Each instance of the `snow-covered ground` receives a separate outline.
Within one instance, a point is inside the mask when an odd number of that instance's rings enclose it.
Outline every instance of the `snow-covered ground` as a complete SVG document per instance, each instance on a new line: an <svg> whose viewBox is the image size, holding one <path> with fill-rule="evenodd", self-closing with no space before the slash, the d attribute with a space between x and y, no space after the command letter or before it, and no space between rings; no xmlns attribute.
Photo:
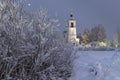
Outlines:
<svg viewBox="0 0 120 80"><path fill-rule="evenodd" d="M76 53L76 57L74 61L74 67L72 77L71 76L70 80L120 80L120 52L118 51L79 51Z"/></svg>

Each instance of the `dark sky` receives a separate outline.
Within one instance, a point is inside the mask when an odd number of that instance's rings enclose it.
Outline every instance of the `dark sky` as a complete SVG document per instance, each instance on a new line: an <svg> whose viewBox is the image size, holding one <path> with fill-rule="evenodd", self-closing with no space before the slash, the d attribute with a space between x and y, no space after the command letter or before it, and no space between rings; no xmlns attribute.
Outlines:
<svg viewBox="0 0 120 80"><path fill-rule="evenodd" d="M87 28L91 28L92 27L96 24L103 24L103 25L105 28L107 32L108 35L109 33L109 37L112 37L114 32L116 28L116 27L120 26L120 0L25 0L27 1L26 4L27 4L31 3L30 4L32 5L28 7L28 9L29 11L34 12L39 11L37 10L41 7L46 8L46 9L48 13L49 16L50 14L53 18L56 14L59 20L60 20L61 27L60 25L60 27L63 31L65 28L66 22L69 16L70 11L72 10L74 13L75 17L77 21L77 31L78 33L82 33L83 29L87 27Z"/></svg>

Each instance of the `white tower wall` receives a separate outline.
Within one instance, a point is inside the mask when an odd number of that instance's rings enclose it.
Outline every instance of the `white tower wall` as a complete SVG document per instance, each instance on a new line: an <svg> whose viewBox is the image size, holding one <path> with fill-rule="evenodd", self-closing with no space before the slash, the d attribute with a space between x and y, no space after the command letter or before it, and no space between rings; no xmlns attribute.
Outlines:
<svg viewBox="0 0 120 80"><path fill-rule="evenodd" d="M70 19L68 20L67 33L67 42L71 43L75 45L78 45L79 43L79 39L77 38L76 25L76 21L73 17L73 14L70 14Z"/></svg>

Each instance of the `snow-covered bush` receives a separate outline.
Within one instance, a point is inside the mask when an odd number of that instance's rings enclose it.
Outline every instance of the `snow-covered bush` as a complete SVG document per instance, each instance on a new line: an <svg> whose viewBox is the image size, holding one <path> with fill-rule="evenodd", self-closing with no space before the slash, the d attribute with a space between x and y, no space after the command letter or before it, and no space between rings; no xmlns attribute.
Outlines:
<svg viewBox="0 0 120 80"><path fill-rule="evenodd" d="M12 1L10 0L1 0L0 3L0 4L4 4L0 10L0 80L2 79L9 80L19 80L17 79L26 80L66 80L71 74L72 65L72 61L71 56L72 58L71 52L72 54L72 48L66 46L54 31L55 28L57 24L57 20L51 19L48 18L45 10L43 9L42 9L39 11L37 16L30 14L23 10L22 6L20 4L16 3L12 3Z"/></svg>
<svg viewBox="0 0 120 80"><path fill-rule="evenodd" d="M96 80L103 80L104 76L103 75L103 71L102 67L100 63L96 63L89 66L89 73L96 78L94 79Z"/></svg>

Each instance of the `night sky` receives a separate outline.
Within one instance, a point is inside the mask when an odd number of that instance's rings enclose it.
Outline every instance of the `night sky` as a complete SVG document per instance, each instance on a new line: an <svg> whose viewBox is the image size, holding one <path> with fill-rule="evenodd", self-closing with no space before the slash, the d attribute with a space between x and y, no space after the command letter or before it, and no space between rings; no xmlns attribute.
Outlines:
<svg viewBox="0 0 120 80"><path fill-rule="evenodd" d="M27 10L31 12L37 12L40 8L41 7L46 9L48 13L48 15L54 18L56 15L59 20L61 25L59 26L61 30L63 30L65 29L66 21L68 20L70 11L72 10L77 21L77 33L82 33L83 29L86 28L92 28L94 25L99 24L103 24L103 26L104 26L106 30L108 35L109 35L109 38L112 38L115 31L116 27L120 26L120 0L26 0L26 4L28 4Z"/></svg>

